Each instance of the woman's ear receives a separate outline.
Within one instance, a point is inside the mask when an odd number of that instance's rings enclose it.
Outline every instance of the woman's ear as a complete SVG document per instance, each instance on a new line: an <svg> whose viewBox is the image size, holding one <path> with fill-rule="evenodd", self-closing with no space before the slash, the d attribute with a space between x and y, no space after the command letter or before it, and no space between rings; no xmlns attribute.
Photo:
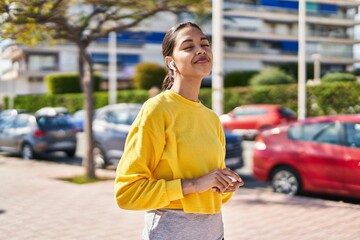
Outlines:
<svg viewBox="0 0 360 240"><path fill-rule="evenodd" d="M166 56L165 59L166 66L170 68L170 62L174 60L169 56Z"/></svg>
<svg viewBox="0 0 360 240"><path fill-rule="evenodd" d="M169 69L173 70L174 72L176 71L176 67L174 61L171 57L167 57L166 56L165 61Z"/></svg>

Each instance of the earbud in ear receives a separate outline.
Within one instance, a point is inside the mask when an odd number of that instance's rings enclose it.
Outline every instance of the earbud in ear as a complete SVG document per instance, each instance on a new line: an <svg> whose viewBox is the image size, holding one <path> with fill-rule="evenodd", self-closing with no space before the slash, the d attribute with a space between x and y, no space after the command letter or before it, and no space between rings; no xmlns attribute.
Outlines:
<svg viewBox="0 0 360 240"><path fill-rule="evenodd" d="M169 68L173 70L173 71L177 71L176 70L175 66L174 61L171 61L169 64Z"/></svg>

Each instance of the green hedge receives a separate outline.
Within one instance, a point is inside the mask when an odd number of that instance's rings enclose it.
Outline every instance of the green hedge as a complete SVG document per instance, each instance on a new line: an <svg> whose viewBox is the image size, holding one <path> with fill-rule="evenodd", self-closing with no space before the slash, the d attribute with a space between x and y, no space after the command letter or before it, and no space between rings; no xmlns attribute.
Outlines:
<svg viewBox="0 0 360 240"><path fill-rule="evenodd" d="M334 83L323 83L319 85L311 86L307 86L307 116L314 116L336 114L347 114L356 113L360 114L360 84L356 82L336 82ZM227 112L239 105L258 103L281 104L288 107L297 112L297 93L298 89L297 84L286 84L280 85L249 87L228 88L224 90L224 112ZM38 95L16 96L14 102L15 108L23 109L30 112L34 112L42 107L49 106L62 106L67 108L71 113L83 108L83 94L46 94L44 95ZM148 99L148 90L120 90L117 95L117 103L125 102L138 103L142 103ZM94 95L94 107L98 108L108 104L108 92L96 92ZM211 108L212 94L212 89L201 89L199 98L204 105ZM8 104L8 100L6 97L4 107L7 108Z"/></svg>
<svg viewBox="0 0 360 240"><path fill-rule="evenodd" d="M356 81L356 76L350 73L346 73L336 72L334 73L328 73L324 75L321 79L322 82L337 82L341 81L342 82L346 82L350 81L351 82Z"/></svg>
<svg viewBox="0 0 360 240"><path fill-rule="evenodd" d="M78 73L68 73L66 74L50 74L45 77L45 80L48 91L51 94L76 93L80 93L82 92L82 88L80 84L79 75ZM94 77L94 90L99 92L100 88L101 77L99 74L95 74Z"/></svg>
<svg viewBox="0 0 360 240"><path fill-rule="evenodd" d="M231 87L244 86L248 86L252 77L258 73L258 71L234 71L232 72L226 73L224 79L224 87L226 88Z"/></svg>

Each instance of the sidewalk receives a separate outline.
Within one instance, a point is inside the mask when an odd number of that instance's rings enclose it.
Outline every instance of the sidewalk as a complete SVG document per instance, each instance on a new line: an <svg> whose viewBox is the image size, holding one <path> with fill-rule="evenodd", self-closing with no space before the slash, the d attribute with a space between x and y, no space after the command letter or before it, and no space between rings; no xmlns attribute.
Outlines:
<svg viewBox="0 0 360 240"><path fill-rule="evenodd" d="M104 239L108 240L117 239L125 240L140 239L143 225L143 212L125 211L118 208L114 201L112 180L82 185L77 185L56 179L82 174L82 167L59 164L43 161L25 161L0 155L0 239L9 240L46 240L71 239L81 240ZM289 197L262 189L251 189L241 188L223 210L226 240L298 240L350 240L359 239L360 223L360 205L301 197ZM97 170L98 176L114 177L114 171L104 170Z"/></svg>

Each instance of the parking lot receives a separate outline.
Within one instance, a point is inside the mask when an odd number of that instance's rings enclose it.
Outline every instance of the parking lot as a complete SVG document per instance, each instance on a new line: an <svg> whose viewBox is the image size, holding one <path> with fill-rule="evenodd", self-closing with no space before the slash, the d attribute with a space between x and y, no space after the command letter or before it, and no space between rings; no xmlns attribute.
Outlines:
<svg viewBox="0 0 360 240"><path fill-rule="evenodd" d="M83 174L83 170L81 166L59 163L49 160L26 161L0 154L0 239L125 239L140 239L143 223L143 211L126 211L118 209L113 198L113 170L97 170L98 176L111 178L110 180L86 185L78 185L59 180L66 177ZM239 189L234 197L223 209L225 228L225 239L317 239L347 239L352 240L358 238L358 229L360 229L360 206L353 203L345 203L341 201L333 201L309 197L289 197L271 192L268 188L247 185L249 179L245 179L246 187Z"/></svg>

